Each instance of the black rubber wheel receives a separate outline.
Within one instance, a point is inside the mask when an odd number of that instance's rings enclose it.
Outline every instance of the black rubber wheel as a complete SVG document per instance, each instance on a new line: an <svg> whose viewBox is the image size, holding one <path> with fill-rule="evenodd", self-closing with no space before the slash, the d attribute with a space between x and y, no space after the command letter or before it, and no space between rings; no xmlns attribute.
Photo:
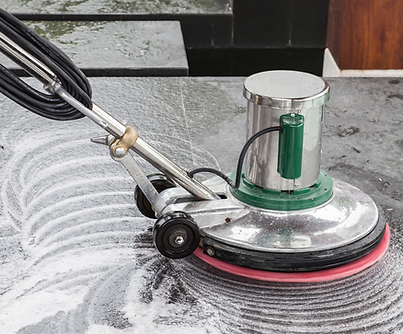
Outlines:
<svg viewBox="0 0 403 334"><path fill-rule="evenodd" d="M150 203L144 194L138 186L135 187L134 195L135 201L138 208L143 215L149 218L156 218L155 213ZM157 191L159 193L167 189L171 188L176 187L175 183L162 174L153 174L147 176L149 180Z"/></svg>
<svg viewBox="0 0 403 334"><path fill-rule="evenodd" d="M193 218L184 212L173 212L163 216L156 221L153 231L153 237L154 243L159 252L166 257L174 259L183 258L193 253L199 244L200 238L199 228Z"/></svg>

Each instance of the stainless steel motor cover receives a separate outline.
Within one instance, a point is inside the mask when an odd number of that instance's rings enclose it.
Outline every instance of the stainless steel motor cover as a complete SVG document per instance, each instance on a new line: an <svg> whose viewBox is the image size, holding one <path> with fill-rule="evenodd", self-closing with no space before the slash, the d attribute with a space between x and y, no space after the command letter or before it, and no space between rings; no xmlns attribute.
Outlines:
<svg viewBox="0 0 403 334"><path fill-rule="evenodd" d="M243 95L247 98L247 137L249 138L259 131L265 128L279 125L279 119L281 115L291 113L302 114L305 118L303 142L302 173L298 179L284 179L277 171L278 143L278 133L274 132L260 137L251 145L245 160L245 177L255 185L265 188L279 190L293 190L309 187L318 182L320 169L321 146L323 117L323 106L329 99L329 84L321 78L311 74L294 71L268 71L255 74L247 78L244 83Z"/></svg>

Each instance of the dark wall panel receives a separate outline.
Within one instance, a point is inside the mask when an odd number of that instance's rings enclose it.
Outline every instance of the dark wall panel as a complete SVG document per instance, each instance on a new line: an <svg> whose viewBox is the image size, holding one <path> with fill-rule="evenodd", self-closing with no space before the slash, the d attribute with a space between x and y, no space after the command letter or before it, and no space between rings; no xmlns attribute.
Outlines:
<svg viewBox="0 0 403 334"><path fill-rule="evenodd" d="M326 46L326 36L328 9L328 0L234 0L233 8L234 18L234 45L241 47L296 47L318 48Z"/></svg>

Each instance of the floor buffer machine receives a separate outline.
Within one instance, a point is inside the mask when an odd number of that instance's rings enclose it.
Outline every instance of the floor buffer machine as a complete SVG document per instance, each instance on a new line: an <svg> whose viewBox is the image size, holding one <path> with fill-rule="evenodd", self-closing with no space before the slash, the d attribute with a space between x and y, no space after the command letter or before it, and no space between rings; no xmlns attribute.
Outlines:
<svg viewBox="0 0 403 334"><path fill-rule="evenodd" d="M156 220L153 230L154 245L162 255L174 259L183 258L193 254L215 267L234 274L262 280L293 282L309 282L336 279L354 274L374 264L386 251L389 240L389 229L381 212L369 196L349 183L334 179L320 169L323 116L323 107L329 98L329 84L315 75L293 71L271 71L254 74L245 80L243 90L247 103L247 141L240 154L235 171L230 175L208 168L201 168L188 172L181 168L140 138L135 128L123 124L92 102L90 84L84 75L63 52L7 12L0 10L0 50L44 85L44 91L36 90L0 64L0 91L24 107L44 117L56 120L74 120L86 116L107 131L108 135L92 138L93 142L108 146L111 157L125 167L136 182L135 201L142 214ZM131 154L136 153L157 168L162 173L146 176ZM200 183L194 176L198 173L215 173L216 177Z"/></svg>

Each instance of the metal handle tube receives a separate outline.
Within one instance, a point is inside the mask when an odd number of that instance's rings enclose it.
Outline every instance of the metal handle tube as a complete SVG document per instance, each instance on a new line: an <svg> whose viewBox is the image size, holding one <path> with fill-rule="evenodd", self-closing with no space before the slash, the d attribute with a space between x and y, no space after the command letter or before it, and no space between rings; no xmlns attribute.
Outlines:
<svg viewBox="0 0 403 334"><path fill-rule="evenodd" d="M174 180L180 185L194 195L199 198L210 200L216 200L221 198L201 183L195 179L189 177L188 173L182 169L151 146L146 142L139 137L131 149L139 155L149 162L155 167Z"/></svg>
<svg viewBox="0 0 403 334"><path fill-rule="evenodd" d="M195 196L202 199L209 200L215 200L220 199L216 194L197 180L192 178L182 169L147 143L140 138L139 137L131 149L146 160L151 164L169 177L176 181L180 185ZM106 130L115 137L121 138L126 130L126 126L118 121L112 116L98 106L93 103L93 109L91 110L87 108L82 104L71 96L60 84L56 83L47 86L46 88L57 94L63 99Z"/></svg>
<svg viewBox="0 0 403 334"><path fill-rule="evenodd" d="M43 83L50 84L56 80L56 76L51 69L30 54L9 38L4 34L0 31L0 49L5 55L9 57L15 62L21 66L32 75Z"/></svg>

